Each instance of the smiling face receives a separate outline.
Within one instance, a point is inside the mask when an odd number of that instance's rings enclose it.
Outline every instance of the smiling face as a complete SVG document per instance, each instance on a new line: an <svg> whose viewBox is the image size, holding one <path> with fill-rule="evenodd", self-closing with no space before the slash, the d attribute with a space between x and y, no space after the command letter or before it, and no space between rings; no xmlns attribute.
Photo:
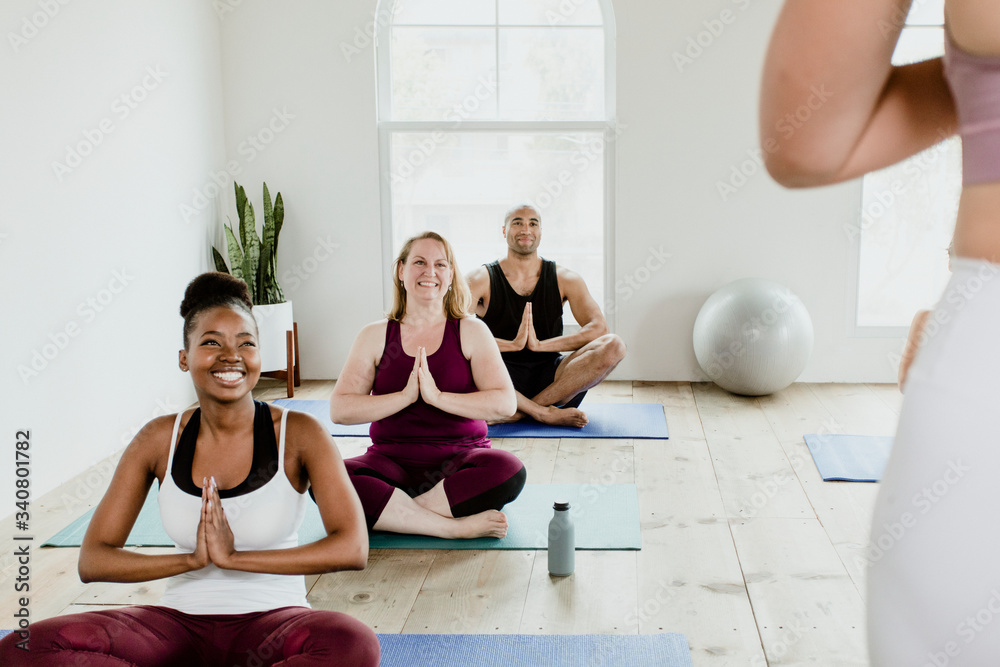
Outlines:
<svg viewBox="0 0 1000 667"><path fill-rule="evenodd" d="M433 239L418 239L413 243L406 261L400 265L398 277L402 283L408 299L417 299L426 300L443 299L452 283L454 274L443 244Z"/></svg>
<svg viewBox="0 0 1000 667"><path fill-rule="evenodd" d="M179 353L179 363L181 370L190 372L200 401L211 398L223 403L234 402L247 396L260 378L260 361L257 343L257 328L253 317L244 311L226 306L217 306L198 314L186 348Z"/></svg>
<svg viewBox="0 0 1000 667"><path fill-rule="evenodd" d="M536 210L530 207L522 207L510 213L505 223L503 230L509 248L514 252L520 255L530 255L536 252L541 238L540 216Z"/></svg>

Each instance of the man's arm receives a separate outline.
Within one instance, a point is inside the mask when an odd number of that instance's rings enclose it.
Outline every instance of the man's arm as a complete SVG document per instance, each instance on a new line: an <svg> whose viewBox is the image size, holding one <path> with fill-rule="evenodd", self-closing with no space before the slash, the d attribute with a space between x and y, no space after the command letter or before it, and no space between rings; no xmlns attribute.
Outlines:
<svg viewBox="0 0 1000 667"><path fill-rule="evenodd" d="M541 340L535 339L533 335L529 336L528 346L532 351L547 352L563 352L574 351L608 333L608 326L599 306L590 293L582 277L569 269L557 267L557 278L563 299L569 303L572 314L581 327L577 333Z"/></svg>

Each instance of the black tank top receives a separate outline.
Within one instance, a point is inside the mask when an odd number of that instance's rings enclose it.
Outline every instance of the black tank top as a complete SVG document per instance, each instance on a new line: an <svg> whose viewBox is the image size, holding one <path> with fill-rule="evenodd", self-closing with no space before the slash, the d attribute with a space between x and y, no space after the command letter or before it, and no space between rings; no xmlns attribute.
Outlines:
<svg viewBox="0 0 1000 667"><path fill-rule="evenodd" d="M280 466L278 459L278 447L274 432L274 426L269 404L255 400L254 434L253 451L250 474L238 485L231 489L219 490L219 498L230 498L247 494L259 488L273 478ZM172 466L169 472L178 488L191 495L200 496L202 491L192 481L192 469L197 437L200 430L200 408L197 408L189 419L176 444Z"/></svg>
<svg viewBox="0 0 1000 667"><path fill-rule="evenodd" d="M486 265L490 278L490 301L485 315L481 318L497 339L512 340L516 337L522 320L525 306L530 301L532 305L532 315L536 337L543 340L561 336L563 332L562 319L562 300L560 295L555 262L543 259L539 279L530 296L526 297L517 293L508 282L498 260ZM524 349L516 351L502 353L504 362L537 363L553 360L559 356L559 352L535 352Z"/></svg>

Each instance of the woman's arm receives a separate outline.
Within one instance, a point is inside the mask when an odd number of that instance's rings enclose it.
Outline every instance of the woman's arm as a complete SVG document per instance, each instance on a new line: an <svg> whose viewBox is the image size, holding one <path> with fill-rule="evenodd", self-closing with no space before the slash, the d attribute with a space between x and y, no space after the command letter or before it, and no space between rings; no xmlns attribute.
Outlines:
<svg viewBox="0 0 1000 667"><path fill-rule="evenodd" d="M367 325L361 330L353 344L344 367L337 381L330 399L330 414L332 422L340 424L356 424L376 421L397 413L415 401L419 395L416 373L416 362L410 380L403 391L376 396L371 394L378 361L383 352L387 322L383 321Z"/></svg>
<svg viewBox="0 0 1000 667"><path fill-rule="evenodd" d="M895 163L954 134L957 122L954 105L939 59L898 67L891 66L891 58L912 0L790 0L785 3L773 34L764 67L761 98L760 135L767 169L778 182L793 188L841 182Z"/></svg>
<svg viewBox="0 0 1000 667"><path fill-rule="evenodd" d="M483 322L473 317L462 319L460 326L460 336L463 352L470 363L477 391L470 393L457 393L443 392L438 389L427 367L426 351L422 349L419 358L421 362L419 371L420 393L425 402L446 412L471 419L495 420L510 417L516 410L516 396L509 376L491 332Z"/></svg>
<svg viewBox="0 0 1000 667"><path fill-rule="evenodd" d="M342 570L359 570L366 566L368 554L368 536L362 508L335 443L318 420L304 413L290 412L286 424L286 445L295 453L302 472L302 481L309 483L301 490L312 487L327 536L313 543L286 549L254 551L235 551L232 544L232 534L221 509L217 490L213 488L209 496L213 506L208 510L207 535L208 552L213 563L224 569L277 574L316 574Z"/></svg>
<svg viewBox="0 0 1000 667"><path fill-rule="evenodd" d="M898 386L900 391L904 391L904 387L908 372L922 341L922 334L931 310L920 310L914 317L911 324L900 361L898 376Z"/></svg>
<svg viewBox="0 0 1000 667"><path fill-rule="evenodd" d="M204 567L208 561L203 540L199 540L199 548L192 554L144 554L126 550L123 547L147 496L158 466L167 456L174 419L172 415L153 419L138 433L122 455L108 489L95 511L81 545L78 569L81 580L85 583L96 581L121 582L139 582L163 578Z"/></svg>

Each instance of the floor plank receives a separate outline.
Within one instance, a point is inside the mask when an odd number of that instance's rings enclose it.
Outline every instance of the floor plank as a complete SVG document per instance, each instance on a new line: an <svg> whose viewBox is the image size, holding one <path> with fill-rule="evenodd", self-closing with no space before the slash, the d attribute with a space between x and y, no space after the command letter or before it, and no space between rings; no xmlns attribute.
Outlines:
<svg viewBox="0 0 1000 667"><path fill-rule="evenodd" d="M548 574L546 551L372 550L366 570L311 576L306 582L313 607L345 611L383 632L504 633L635 633L682 632L689 638L694 666L867 665L863 637L864 552L877 484L822 482L801 437L806 432L892 434L902 398L893 385L796 384L770 397L738 398L707 383L604 382L589 393L587 401L659 403L663 405L670 432L668 440L498 439L492 445L516 453L528 467L530 483L637 484L643 549L637 552L576 552L577 570L571 577L553 578ZM33 549L31 613L35 620L58 614L156 600L164 582L83 585L76 576L77 548ZM104 493L119 452L33 502L32 526L38 543L96 504ZM0 614L13 613L18 598L13 593L13 520L0 524ZM335 382L304 381L295 398L327 400ZM345 458L362 453L370 442L364 438L336 438ZM254 392L258 399L284 398L284 383L268 380Z"/></svg>

